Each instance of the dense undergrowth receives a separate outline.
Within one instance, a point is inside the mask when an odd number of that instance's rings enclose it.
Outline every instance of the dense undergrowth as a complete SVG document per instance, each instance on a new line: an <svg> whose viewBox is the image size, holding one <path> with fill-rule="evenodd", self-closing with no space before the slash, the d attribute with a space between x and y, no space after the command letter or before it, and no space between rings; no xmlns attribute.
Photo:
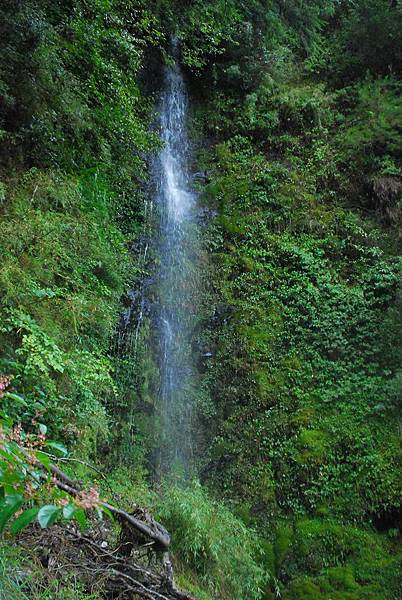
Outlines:
<svg viewBox="0 0 402 600"><path fill-rule="evenodd" d="M19 422L28 435L44 431L48 440L61 440L70 452L67 470L91 486L94 478L103 494L114 492L125 509L137 502L148 506L171 532L178 582L198 598L263 599L383 600L400 598L400 435L398 412L402 389L400 264L401 198L401 5L383 0L288 2L93 0L6 0L1 6L0 41L0 226L0 376L12 377L5 394L0 393L3 430ZM198 468L201 485L152 489L148 476L155 439L153 434L155 371L145 340L133 366L129 357L115 357L112 342L128 288L138 285L144 269L130 249L141 236L147 177L146 158L159 144L150 127L158 67L163 61L170 31L178 34L193 107L191 129L196 148L196 170L205 172L205 183L199 184L200 200L211 214L204 232L205 260L202 311L192 344L198 356ZM41 576L41 563L23 549L11 550L12 539L7 528L0 558L0 595L12 598L85 598L86 590L68 578L47 588ZM52 491L21 486L27 505L49 503ZM108 485L93 471L73 459L91 462L107 474ZM16 483L2 471L2 486L8 492ZM27 561L35 566L25 578ZM133 372L140 384L132 386Z"/></svg>
<svg viewBox="0 0 402 600"><path fill-rule="evenodd" d="M212 149L200 149L200 160L209 177L201 197L216 211L205 240L211 259L207 270L210 287L206 297L204 329L199 337L200 361L213 401L202 409L208 431L208 458L203 461L204 481L228 500L246 524L266 530L272 561L269 570L285 585L284 598L393 598L398 596L398 561L394 554L400 521L400 447L398 414L401 390L400 203L400 110L397 49L382 46L386 30L389 39L396 34L387 3L369 3L363 16L363 4L343 13L333 10L326 27L311 37L309 47L293 53L268 36L263 41L243 22L242 41L235 36L227 42L227 52L204 67L199 76L204 90L195 110L199 132L215 142ZM384 55L380 65L372 47ZM290 16L295 26L302 25L296 15ZM286 39L289 32L276 31Z"/></svg>

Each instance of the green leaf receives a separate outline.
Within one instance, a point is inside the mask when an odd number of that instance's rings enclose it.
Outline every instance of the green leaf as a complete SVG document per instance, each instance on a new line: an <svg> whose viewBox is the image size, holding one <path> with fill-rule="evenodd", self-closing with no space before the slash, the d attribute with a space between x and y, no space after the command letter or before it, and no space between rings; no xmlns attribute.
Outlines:
<svg viewBox="0 0 402 600"><path fill-rule="evenodd" d="M82 529L85 529L87 525L87 522L85 512L83 509L78 509L74 514L74 518L75 518Z"/></svg>
<svg viewBox="0 0 402 600"><path fill-rule="evenodd" d="M47 441L46 445L51 448L58 451L64 456L66 456L68 453L67 449L65 447L62 443L50 440L51 441Z"/></svg>
<svg viewBox="0 0 402 600"><path fill-rule="evenodd" d="M44 435L46 435L47 431L47 426L45 424L41 423L39 425L40 434L41 433Z"/></svg>
<svg viewBox="0 0 402 600"><path fill-rule="evenodd" d="M46 528L50 526L54 523L61 512L60 508L54 505L45 505L38 511L37 519L41 527L42 528Z"/></svg>
<svg viewBox="0 0 402 600"><path fill-rule="evenodd" d="M2 533L7 522L12 516L21 506L23 502L23 497L19 493L14 495L8 495L1 501L0 506L0 534Z"/></svg>
<svg viewBox="0 0 402 600"><path fill-rule="evenodd" d="M25 407L28 407L28 405L24 398L23 398L17 394L11 392L7 392L2 396L5 398L13 400L18 404Z"/></svg>
<svg viewBox="0 0 402 600"><path fill-rule="evenodd" d="M15 535L16 534L33 521L34 521L39 511L39 507L34 507L24 511L16 520L12 523L10 528L12 533Z"/></svg>
<svg viewBox="0 0 402 600"><path fill-rule="evenodd" d="M104 515L108 516L112 521L114 517L112 513L111 512L107 507L101 506L101 509Z"/></svg>
<svg viewBox="0 0 402 600"><path fill-rule="evenodd" d="M38 461L48 470L50 470L51 460L49 456L45 453L41 451L36 451L35 456Z"/></svg>
<svg viewBox="0 0 402 600"><path fill-rule="evenodd" d="M11 469L6 471L4 470L3 472L0 480L2 485L9 486L13 487L16 484L21 483L24 479L24 474L20 472ZM12 490L11 493L12 495Z"/></svg>
<svg viewBox="0 0 402 600"><path fill-rule="evenodd" d="M44 289L38 289L32 290L32 294L38 298L42 299L45 298L52 298L56 296L57 294L52 290L48 288Z"/></svg>
<svg viewBox="0 0 402 600"><path fill-rule="evenodd" d="M77 507L72 504L67 504L63 509L63 517L66 519L72 519L77 511Z"/></svg>

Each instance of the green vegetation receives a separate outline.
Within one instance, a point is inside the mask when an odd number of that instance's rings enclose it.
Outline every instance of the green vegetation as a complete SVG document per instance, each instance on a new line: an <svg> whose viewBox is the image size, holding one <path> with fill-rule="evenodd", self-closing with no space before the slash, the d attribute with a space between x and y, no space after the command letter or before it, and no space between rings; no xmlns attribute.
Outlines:
<svg viewBox="0 0 402 600"><path fill-rule="evenodd" d="M400 284L402 114L401 93L402 8L399 1L379 0L334 1L140 0L4 0L0 28L0 257L0 377L11 377L0 396L2 428L7 434L18 422L32 441L44 430L47 440L60 440L73 456L101 467L127 510L135 502L146 504L171 532L178 583L199 598L313 600L395 600L400 597L400 428L402 303ZM149 475L157 425L154 409L156 369L149 349L151 336L145 326L136 355L117 356L111 351L125 292L144 278L144 265L129 248L142 234L147 175L146 156L159 145L150 127L159 72L171 33L178 35L193 108L191 130L197 148L195 171L206 171L205 183L199 183L200 200L212 213L205 230L200 321L194 334L200 384L196 460L201 484L154 490ZM0 596L39 598L86 598L78 582L54 582L58 589L48 589L37 565L23 585L15 574L25 570L26 555L5 545L0 558ZM71 462L71 472L91 486L93 471ZM54 500L39 488L26 507L37 507ZM1 488L11 495L11 482L4 468L0 474ZM23 478L19 493L27 497Z"/></svg>
<svg viewBox="0 0 402 600"><path fill-rule="evenodd" d="M195 483L192 487L185 490L168 487L159 512L160 518L175 534L173 549L179 559L197 574L202 582L206 583L212 595L237 598L259 598L268 577L259 563L262 552L257 540L256 532L248 530L240 520L235 518L224 506L215 501L210 500L199 484Z"/></svg>
<svg viewBox="0 0 402 600"><path fill-rule="evenodd" d="M3 150L1 156L2 197L0 211L2 228L0 285L1 295L3 370L14 377L13 384L30 403L45 398L43 409L52 413L49 427L71 444L87 445L86 452L96 451L96 441L106 441L109 415L105 413L105 399L117 393L109 354L110 342L121 309L120 298L137 274L128 250L141 221L141 179L147 173L142 155L156 143L148 133L149 101L142 96L137 81L144 44L151 33L156 44L160 34L141 2L131 6L119 2L73 3L35 2L22 3L10 1L2 9L2 130Z"/></svg>
<svg viewBox="0 0 402 600"><path fill-rule="evenodd" d="M0 247L0 435L1 528L7 539L34 521L46 528L58 520L75 518L84 526L84 509L96 504L97 490L84 492L85 497L74 499L53 484L49 462L64 460L68 449L73 457L98 463L114 442L111 426L120 414L107 408L117 402L118 384L115 374L118 364L109 350L122 308L121 298L140 272L129 250L142 225L142 183L146 176L145 153L158 146L156 137L148 132L152 100L140 91L139 78L146 45L158 45L162 35L145 2L67 2L6 0L1 7L0 40L1 57L0 70L0 220L2 232ZM81 585L68 580L47 586L39 561L29 586L12 573L21 570L5 550L0 588L7 597L82 597ZM87 489L93 488L93 473L85 472Z"/></svg>
<svg viewBox="0 0 402 600"><path fill-rule="evenodd" d="M44 571L40 562L33 552L28 554L12 547L0 549L0 595L4 598L23 600L98 600L99 596L93 594L87 595L80 584L71 577L68 573L64 573L60 581L55 579L47 581L44 576Z"/></svg>
<svg viewBox="0 0 402 600"><path fill-rule="evenodd" d="M242 8L241 26L232 14L233 29L220 44L219 56L212 47L201 65L186 61L195 72L195 119L201 141L199 160L209 179L201 194L206 204L216 210L205 239L210 259L205 275L210 285L204 301L204 326L200 341L200 363L211 398L203 418L208 432L202 463L203 482L228 501L245 523L263 530L274 551L275 575L285 598L396 598L400 592L395 537L400 526L400 448L398 408L401 391L400 212L401 116L398 43L401 18L400 9L383 2L353 4L310 3L311 15L282 11L272 2L271 12L258 12L258 2ZM185 30L186 52L198 53L190 23ZM213 148L202 144L202 139L214 139ZM204 358L204 348L213 356Z"/></svg>

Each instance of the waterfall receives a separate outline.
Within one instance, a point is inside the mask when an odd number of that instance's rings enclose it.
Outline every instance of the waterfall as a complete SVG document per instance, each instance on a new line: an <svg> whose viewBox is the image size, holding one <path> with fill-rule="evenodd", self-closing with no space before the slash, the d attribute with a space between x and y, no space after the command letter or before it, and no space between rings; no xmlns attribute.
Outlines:
<svg viewBox="0 0 402 600"><path fill-rule="evenodd" d="M157 328L160 384L159 388L160 440L160 468L165 473L177 469L187 472L191 463L192 447L192 396L194 388L194 376L191 358L191 329L194 323L194 293L197 287L196 270L197 243L196 222L196 195L191 189L191 180L188 162L191 154L187 136L187 99L184 81L179 64L165 68L164 86L159 109L160 127L163 146L155 161L153 172L156 189L156 204L160 214L158 283L157 288Z"/></svg>
<svg viewBox="0 0 402 600"><path fill-rule="evenodd" d="M118 377L124 382L126 393L124 400L126 413L122 434L126 455L137 446L137 438L145 429L152 442L148 446L148 458L150 469L157 478L169 475L189 475L192 465L194 436L196 432L194 424L194 398L198 391L196 376L192 361L192 333L195 329L197 313L196 301L199 290L198 271L200 214L196 194L192 189L192 176L189 165L191 150L187 135L187 123L188 104L184 80L179 65L176 63L164 69L164 83L158 110L158 122L162 144L161 149L151 162L151 188L144 203L142 234L133 247L141 277L127 293L127 307L123 312L114 342L113 352L117 358ZM150 419L153 423L154 435L150 434Z"/></svg>

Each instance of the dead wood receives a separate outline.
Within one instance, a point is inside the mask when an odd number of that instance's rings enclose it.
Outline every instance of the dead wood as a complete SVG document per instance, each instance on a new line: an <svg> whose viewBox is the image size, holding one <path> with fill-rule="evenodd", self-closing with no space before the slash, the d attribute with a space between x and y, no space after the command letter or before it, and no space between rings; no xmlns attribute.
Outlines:
<svg viewBox="0 0 402 600"><path fill-rule="evenodd" d="M147 598L153 600L194 600L191 596L179 590L174 584L173 568L169 553L170 537L165 528L159 523L144 509L137 506L132 514L103 501L97 503L108 511L120 522L122 530L120 542L113 550L104 547L92 537L81 535L74 525L63 526L58 525L41 532L33 526L32 530L36 532L36 542L46 546L47 558L41 563L56 574L66 569L78 572L88 581L94 580L100 588L104 586L106 597L128 599ZM78 497L83 492L81 483L72 479L56 465L52 464L49 467L55 486L74 497ZM153 551L154 562L159 562L159 570L151 568L145 564L144 556L150 556L149 550ZM47 469L37 461L35 465L43 472L43 477L47 476ZM62 542L55 542L55 538L65 537ZM73 547L81 547L81 552L76 552ZM146 553L140 556L140 551L145 549ZM35 541L35 535L30 537ZM66 537L68 542L66 550Z"/></svg>
<svg viewBox="0 0 402 600"><path fill-rule="evenodd" d="M48 529L40 530L38 526L32 526L20 536L19 542L27 550L32 550L38 555L50 581L56 579L62 581L67 572L79 580L89 594L98 593L109 600L136 600L142 598L153 600L195 600L191 596L177 589L173 582L173 571L170 567L168 576L166 572L166 564L169 563L171 568L170 558L166 552L158 566L150 567L146 560L139 558L140 546L129 557L121 555L121 545L110 549L104 540L107 532L95 523L89 533L84 535L72 524L65 525L57 524Z"/></svg>

